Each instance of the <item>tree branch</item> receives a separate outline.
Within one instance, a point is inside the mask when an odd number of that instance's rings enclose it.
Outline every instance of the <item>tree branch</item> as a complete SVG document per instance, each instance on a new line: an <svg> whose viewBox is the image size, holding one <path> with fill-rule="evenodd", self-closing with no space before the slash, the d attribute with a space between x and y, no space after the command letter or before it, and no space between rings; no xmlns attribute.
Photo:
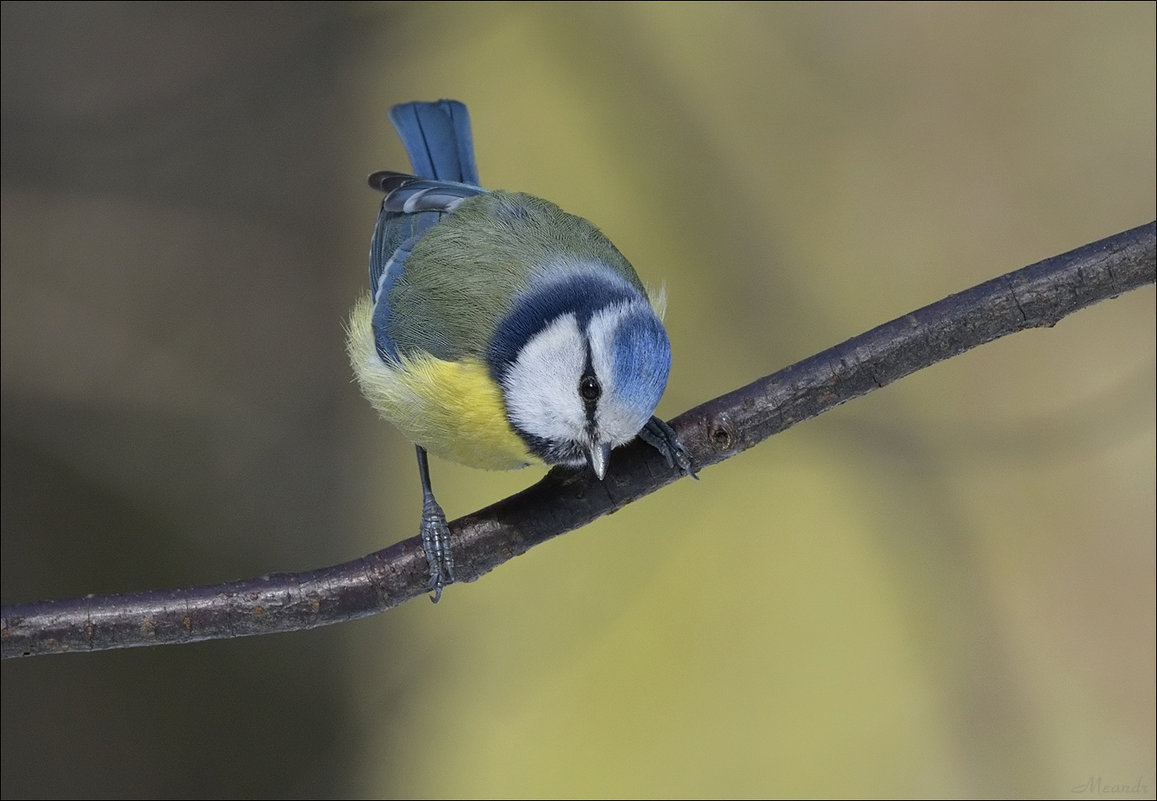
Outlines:
<svg viewBox="0 0 1157 801"><path fill-rule="evenodd" d="M909 374L1003 336L1029 328L1050 326L1074 311L1155 281L1157 223L1150 223L1000 277L934 303L687 412L672 421L698 469L723 461L794 425ZM179 643L306 629L368 616L425 593L429 570L417 536L362 558L336 566L303 573L280 574L210 586L13 605L2 609L2 658ZM553 470L531 488L451 523L457 577L470 582L541 542L584 525L678 479L654 450L636 443L618 451L609 475L601 483L588 471Z"/></svg>

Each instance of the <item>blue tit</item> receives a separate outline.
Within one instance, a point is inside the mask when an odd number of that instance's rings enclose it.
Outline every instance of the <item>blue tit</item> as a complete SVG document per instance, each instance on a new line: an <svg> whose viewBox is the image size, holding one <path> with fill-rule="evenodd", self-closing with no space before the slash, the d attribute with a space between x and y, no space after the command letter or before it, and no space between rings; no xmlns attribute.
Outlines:
<svg viewBox="0 0 1157 801"><path fill-rule="evenodd" d="M416 444L424 500L421 531L435 602L454 575L447 521L431 490L426 452L484 469L515 469L534 463L590 468L599 479L604 478L612 449L640 436L663 454L671 467L691 475L690 459L672 429L653 415L667 382L671 358L669 341L661 320L662 296L651 298L630 263L593 224L535 196L480 188L467 109L461 102L446 100L395 105L389 115L410 157L414 174L378 172L370 176L370 185L384 194L369 250L370 291L355 304L348 326L348 353L362 391L374 408Z"/></svg>

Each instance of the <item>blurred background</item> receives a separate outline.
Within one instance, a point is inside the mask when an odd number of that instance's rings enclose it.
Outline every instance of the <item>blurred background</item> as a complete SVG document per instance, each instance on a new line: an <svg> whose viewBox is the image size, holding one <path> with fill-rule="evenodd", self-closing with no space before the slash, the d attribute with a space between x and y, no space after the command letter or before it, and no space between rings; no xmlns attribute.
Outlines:
<svg viewBox="0 0 1157 801"><path fill-rule="evenodd" d="M668 417L953 292L1155 218L1155 4L537 4L6 4L2 5L2 602L212 583L342 562L415 535L420 503L411 447L359 397L344 355L344 316L365 284L366 252L379 198L363 182L372 169L409 167L384 111L395 102L453 96L470 104L483 183L540 194L600 225L651 285L666 284L675 366L660 413ZM515 560L476 582L347 626L264 638L4 662L2 795L10 797L465 797L1069 796L1108 786L1155 794L1155 318L1152 286L922 371ZM452 518L534 483L539 471L491 474L434 461L434 481Z"/></svg>

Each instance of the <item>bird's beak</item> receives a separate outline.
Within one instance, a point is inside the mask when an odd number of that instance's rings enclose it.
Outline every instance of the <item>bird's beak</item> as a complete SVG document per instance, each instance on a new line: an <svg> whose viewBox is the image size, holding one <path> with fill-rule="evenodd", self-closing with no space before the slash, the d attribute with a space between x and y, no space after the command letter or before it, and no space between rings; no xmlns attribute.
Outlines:
<svg viewBox="0 0 1157 801"><path fill-rule="evenodd" d="M597 443L591 445L588 450L588 462L591 468L600 480L604 478L607 468L611 451L611 445L606 443Z"/></svg>

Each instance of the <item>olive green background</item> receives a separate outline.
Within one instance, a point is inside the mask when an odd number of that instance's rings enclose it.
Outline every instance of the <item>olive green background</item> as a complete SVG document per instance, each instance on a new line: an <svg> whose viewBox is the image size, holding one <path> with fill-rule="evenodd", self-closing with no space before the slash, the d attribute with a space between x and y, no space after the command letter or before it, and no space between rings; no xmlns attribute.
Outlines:
<svg viewBox="0 0 1157 801"><path fill-rule="evenodd" d="M396 102L454 96L470 104L483 183L538 194L599 224L650 283L667 285L674 368L660 414L673 415L957 290L1155 218L1155 17L1153 4L114 4L2 5L2 589L4 603L215 582L343 562L415 534L420 502L410 446L359 398L343 354L343 320L363 284L377 197L363 182L370 170L408 167L384 110ZM479 581L354 624L268 638L4 662L0 788L6 797L461 797L1074 796L1155 797L1155 319L1152 286L977 350L860 399L509 563ZM449 515L461 515L534 482L537 471L489 474L434 461L434 481Z"/></svg>

